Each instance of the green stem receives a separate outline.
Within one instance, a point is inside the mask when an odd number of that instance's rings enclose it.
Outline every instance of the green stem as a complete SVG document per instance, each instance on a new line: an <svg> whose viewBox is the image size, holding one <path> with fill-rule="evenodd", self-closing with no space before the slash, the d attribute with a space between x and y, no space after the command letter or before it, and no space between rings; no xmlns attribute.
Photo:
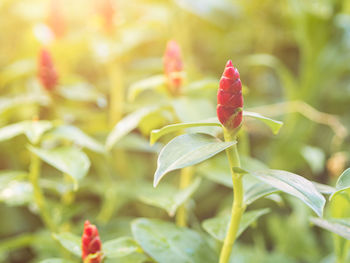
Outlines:
<svg viewBox="0 0 350 263"><path fill-rule="evenodd" d="M184 189L190 185L193 173L193 167L186 167L181 170L180 179L180 183L179 187L181 190ZM179 207L179 208L176 215L176 224L179 226L184 227L187 225L188 217L186 207L186 202Z"/></svg>
<svg viewBox="0 0 350 263"><path fill-rule="evenodd" d="M52 220L49 211L47 210L47 206L45 202L45 198L39 184L40 168L41 163L40 158L33 153L31 155L31 161L30 168L29 179L33 187L34 196L34 200L39 209L39 212L42 219L44 223L52 232L56 232L56 226L54 222Z"/></svg>
<svg viewBox="0 0 350 263"><path fill-rule="evenodd" d="M232 212L228 231L221 251L219 263L225 263L229 262L230 257L231 253L236 237L239 227L241 219L245 209L245 206L243 201L244 193L242 178L242 175L234 172L233 167L240 167L240 161L236 145L234 145L227 149L226 152L230 165L233 184L234 188L233 195L233 201ZM232 141L236 138L229 131L225 129L224 132L225 141Z"/></svg>

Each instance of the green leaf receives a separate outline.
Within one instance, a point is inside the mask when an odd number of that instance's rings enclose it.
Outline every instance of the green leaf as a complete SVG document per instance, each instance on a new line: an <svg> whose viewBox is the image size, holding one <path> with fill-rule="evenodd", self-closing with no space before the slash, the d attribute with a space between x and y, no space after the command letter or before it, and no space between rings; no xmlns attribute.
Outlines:
<svg viewBox="0 0 350 263"><path fill-rule="evenodd" d="M49 258L51 259L46 259L39 262L40 263L70 263L73 261L66 260L68 259L54 258Z"/></svg>
<svg viewBox="0 0 350 263"><path fill-rule="evenodd" d="M154 130L151 133L150 139L150 143L153 144L161 137L167 134L188 128L206 126L222 126L218 120L217 118L211 118L206 120L195 122L183 123L168 125L160 129Z"/></svg>
<svg viewBox="0 0 350 263"><path fill-rule="evenodd" d="M212 236L216 239L223 242L226 236L229 224L230 218L229 214L226 216L222 216L209 219L205 220L202 224L203 228ZM268 209L263 209L259 210L249 211L243 214L238 231L236 237L237 238L253 223L260 217L266 214L271 210Z"/></svg>
<svg viewBox="0 0 350 263"><path fill-rule="evenodd" d="M349 168L345 170L339 177L336 184L336 191L330 196L330 200L336 195L345 190L350 188L350 168Z"/></svg>
<svg viewBox="0 0 350 263"><path fill-rule="evenodd" d="M228 142L223 142L216 138L212 136L205 134L196 133L192 134L187 134L181 135L175 138L166 145L164 147L160 153L158 158L157 169L154 176L154 186L157 186L162 177L166 174L174 170L194 165L208 159L236 143L236 141Z"/></svg>
<svg viewBox="0 0 350 263"><path fill-rule="evenodd" d="M103 106L107 104L106 99L103 94L98 92L98 89L91 85L92 84L80 82L75 84L69 85L60 85L58 90L60 94L61 95L65 98L69 99L70 100L81 101L92 102L100 104L104 105Z"/></svg>
<svg viewBox="0 0 350 263"><path fill-rule="evenodd" d="M283 122L271 119L267 117L261 115L261 114L253 112L243 111L243 116L246 117L251 117L259 120L266 124L268 126L269 126L273 133L276 134L278 133L283 124Z"/></svg>
<svg viewBox="0 0 350 263"><path fill-rule="evenodd" d="M323 171L325 162L325 153L320 148L308 146L304 146L301 150L301 154L303 157L307 162L311 169L313 173L319 173Z"/></svg>
<svg viewBox="0 0 350 263"><path fill-rule="evenodd" d="M58 234L58 233L53 234L53 237L66 249L75 255L79 257L81 257L82 253L81 248L81 239L80 237L68 232Z"/></svg>
<svg viewBox="0 0 350 263"><path fill-rule="evenodd" d="M50 135L52 135L58 138L68 140L82 147L84 147L98 153L105 153L105 151L104 146L97 141L86 134L81 130L78 128L74 126L67 125L63 125L58 127L51 132L50 131Z"/></svg>
<svg viewBox="0 0 350 263"><path fill-rule="evenodd" d="M156 220L141 218L132 222L132 232L135 239L146 253L150 255L156 262L163 263L182 263L186 262L191 263L216 263L218 260L217 256L213 250L198 233L190 229L178 227L171 223Z"/></svg>
<svg viewBox="0 0 350 263"><path fill-rule="evenodd" d="M130 132L137 127L140 121L147 115L158 108L154 107L149 107L147 108L143 108L128 115L117 123L111 132L108 136L106 140L106 147L109 151L114 145L114 144Z"/></svg>
<svg viewBox="0 0 350 263"><path fill-rule="evenodd" d="M20 181L14 180L5 185L7 186L3 185L2 186L0 190L0 200L10 206L18 206L28 204L32 202L33 200L33 187L31 183L24 181Z"/></svg>
<svg viewBox="0 0 350 263"><path fill-rule="evenodd" d="M174 216L179 206L180 206L188 200L198 188L200 184L200 178L196 178L189 186L184 189L180 190L172 186L168 185L162 185L156 189L152 188L141 189L139 195L138 193L138 198L143 202L147 204L155 206L166 210L169 216Z"/></svg>
<svg viewBox="0 0 350 263"><path fill-rule="evenodd" d="M155 89L165 84L166 83L166 79L164 75L155 75L157 76L153 76L146 79L141 80L131 85L129 91L128 100L133 101L138 95L144 91L149 90Z"/></svg>
<svg viewBox="0 0 350 263"><path fill-rule="evenodd" d="M350 240L350 226L346 224L341 223L341 221L331 221L319 218L311 218L310 221L314 224L322 228L332 232L348 240Z"/></svg>
<svg viewBox="0 0 350 263"><path fill-rule="evenodd" d="M328 195L333 194L336 190L335 188L324 184L319 183L312 181L312 182L316 188L320 193Z"/></svg>
<svg viewBox="0 0 350 263"><path fill-rule="evenodd" d="M325 198L320 194L316 188L313 183L304 178L300 176L286 171L278 170L267 170L259 172L250 172L250 174L254 176L263 182L272 186L286 193L296 197L300 199L312 209L317 215L322 216L323 210L325 203Z"/></svg>
<svg viewBox="0 0 350 263"><path fill-rule="evenodd" d="M42 120L44 121L25 121L14 124L9 125L4 127L0 129L0 141L5 141L22 134L25 134L29 140L32 144L36 144L44 133L53 127L52 123L50 121L46 121Z"/></svg>
<svg viewBox="0 0 350 263"><path fill-rule="evenodd" d="M90 167L90 161L86 154L80 150L76 148L72 147L62 147L48 150L44 149L37 148L32 146L28 146L28 149L35 154L44 161L51 165L62 172L70 175L75 183L75 186L77 186L78 181L82 179L87 173Z"/></svg>
<svg viewBox="0 0 350 263"><path fill-rule="evenodd" d="M247 189L244 194L244 202L246 205L250 205L251 204L255 201L261 198L277 192L280 191L274 187L273 187L262 182L258 182L258 183L252 185L248 188Z"/></svg>
<svg viewBox="0 0 350 263"><path fill-rule="evenodd" d="M103 244L103 252L105 256L111 258L115 258L124 257L138 251L142 251L141 249L136 242L132 238L128 237L122 237L112 240L108 241L104 243Z"/></svg>

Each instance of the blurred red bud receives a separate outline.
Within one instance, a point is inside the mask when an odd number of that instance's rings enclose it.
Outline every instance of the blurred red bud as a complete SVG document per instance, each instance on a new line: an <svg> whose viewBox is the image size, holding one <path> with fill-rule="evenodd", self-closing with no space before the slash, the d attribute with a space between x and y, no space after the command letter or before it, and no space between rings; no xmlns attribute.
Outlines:
<svg viewBox="0 0 350 263"><path fill-rule="evenodd" d="M47 21L48 24L55 36L55 37L60 38L64 36L66 31L65 21L61 5L60 0L51 0L50 2L49 15Z"/></svg>
<svg viewBox="0 0 350 263"><path fill-rule="evenodd" d="M42 48L39 54L38 63L38 77L41 83L46 90L50 91L54 89L58 82L58 75L54 66L53 61L51 55L48 50Z"/></svg>
<svg viewBox="0 0 350 263"><path fill-rule="evenodd" d="M183 73L183 65L180 48L176 41L173 41L173 40L168 42L166 48L163 60L164 62L164 71L167 78L167 79L169 90L173 95L176 95L180 93L180 88L182 84L183 80L182 71Z"/></svg>
<svg viewBox="0 0 350 263"><path fill-rule="evenodd" d="M230 59L226 64L224 72L220 80L219 88L217 96L217 115L219 120L226 128L230 129L234 129L240 126L242 122L243 110L243 105L242 86L238 70L232 65L232 61Z"/></svg>
<svg viewBox="0 0 350 263"><path fill-rule="evenodd" d="M85 263L98 263L102 262L102 245L97 228L96 226L92 224L87 220L86 219L84 226L84 231L82 237L82 258L84 262Z"/></svg>
<svg viewBox="0 0 350 263"><path fill-rule="evenodd" d="M99 11L98 11L102 17L104 21L104 25L105 29L107 32L111 32L113 30L115 13L115 6L112 0L97 0L97 7Z"/></svg>

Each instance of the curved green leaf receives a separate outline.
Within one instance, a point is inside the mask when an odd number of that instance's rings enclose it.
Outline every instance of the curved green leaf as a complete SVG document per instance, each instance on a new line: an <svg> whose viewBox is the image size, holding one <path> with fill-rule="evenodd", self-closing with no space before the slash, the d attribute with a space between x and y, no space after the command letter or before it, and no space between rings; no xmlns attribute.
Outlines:
<svg viewBox="0 0 350 263"><path fill-rule="evenodd" d="M175 138L166 145L164 147L161 151L158 158L157 169L154 176L154 186L156 187L159 182L164 175L174 170L194 165L199 163L205 160L210 158L218 153L235 144L237 141L227 142L223 142L216 138L212 136L205 134L195 133L193 134L187 134L181 135Z"/></svg>
<svg viewBox="0 0 350 263"><path fill-rule="evenodd" d="M228 215L226 216L222 216L209 219L205 220L202 224L203 228L212 236L216 239L223 242L226 236L229 224L230 216ZM236 237L237 238L253 223L260 217L266 214L271 210L268 209L263 209L259 210L249 211L243 214L238 231Z"/></svg>
<svg viewBox="0 0 350 263"><path fill-rule="evenodd" d="M106 140L106 147L109 151L114 145L114 144L138 126L139 122L147 115L158 108L159 107L150 107L146 108L143 108L128 115L117 123L111 132L108 136Z"/></svg>
<svg viewBox="0 0 350 263"><path fill-rule="evenodd" d="M67 174L71 176L77 187L78 181L82 179L87 173L90 167L90 161L86 154L80 150L76 148L72 147L62 147L48 150L44 149L37 148L32 146L28 146L28 149L35 154L41 159L54 167L62 172Z"/></svg>
<svg viewBox="0 0 350 263"><path fill-rule="evenodd" d="M46 259L39 262L40 263L70 263L73 261L66 260L68 259L54 258L49 258L51 259Z"/></svg>
<svg viewBox="0 0 350 263"><path fill-rule="evenodd" d="M78 128L74 126L68 125L64 125L58 127L51 132L49 134L62 139L66 139L82 147L84 147L98 153L105 153L105 149L104 146L97 141L86 134L81 130Z"/></svg>
<svg viewBox="0 0 350 263"><path fill-rule="evenodd" d="M218 260L216 253L212 249L198 233L190 229L178 227L171 223L165 222L164 221L141 218L132 222L132 232L135 239L146 253L150 255L156 262L163 263L185 263L216 263Z"/></svg>
<svg viewBox="0 0 350 263"><path fill-rule="evenodd" d="M104 243L103 244L103 252L106 257L111 258L117 258L124 257L138 251L142 251L141 249L136 242L132 238L128 237L122 237L112 240L108 241Z"/></svg>
<svg viewBox="0 0 350 263"><path fill-rule="evenodd" d="M68 232L64 232L64 233L57 234L59 233L54 233L53 236L63 247L75 255L79 257L81 257L82 254L81 249L81 239L80 237Z"/></svg>
<svg viewBox="0 0 350 263"><path fill-rule="evenodd" d="M165 84L166 82L166 78L163 74L161 75L157 75L150 77L146 79L141 80L131 85L129 91L128 100L133 101L138 95L144 91L149 90L155 89Z"/></svg>
<svg viewBox="0 0 350 263"><path fill-rule="evenodd" d="M277 192L280 191L274 187L273 187L262 182L258 182L258 183L252 185L245 191L244 196L244 202L246 205L250 205L251 204L255 201L261 198Z"/></svg>
<svg viewBox="0 0 350 263"><path fill-rule="evenodd" d="M350 226L347 224L342 223L342 222L337 220L335 221L331 221L319 218L311 218L310 221L314 224L322 228L332 232L348 240L350 240Z"/></svg>
<svg viewBox="0 0 350 263"><path fill-rule="evenodd" d="M245 111L243 111L243 116L247 117L251 117L257 119L261 121L270 127L270 128L274 134L277 134L282 126L283 124L283 122L271 119L267 117L261 115L261 114L253 112Z"/></svg>
<svg viewBox="0 0 350 263"><path fill-rule="evenodd" d="M167 134L188 128L194 127L209 126L222 126L218 120L217 118L212 118L205 120L196 122L182 123L175 124L164 126L163 128L155 130L152 131L150 137L150 143L153 144L161 137Z"/></svg>
<svg viewBox="0 0 350 263"><path fill-rule="evenodd" d="M53 127L53 124L49 121L41 120L43 121L24 121L6 126L0 129L0 141L4 141L12 138L17 136L21 134L25 134L30 142L34 144L36 144L44 133Z"/></svg>
<svg viewBox="0 0 350 263"><path fill-rule="evenodd" d="M350 168L349 168L345 170L339 177L336 184L336 191L330 196L330 200L336 195L340 193L340 192L350 188Z"/></svg>
<svg viewBox="0 0 350 263"><path fill-rule="evenodd" d="M180 206L188 200L198 188L200 184L200 178L196 178L189 186L179 191L176 187L166 185L162 185L156 189L152 188L140 189L140 193L138 194L138 198L143 202L149 205L152 205L166 210L169 216L174 216L179 206Z"/></svg>
<svg viewBox="0 0 350 263"><path fill-rule="evenodd" d="M312 209L317 215L322 216L323 210L325 203L325 199L319 192L316 188L313 183L304 178L300 176L286 171L278 170L266 170L259 172L250 172L250 174L254 176L260 180L286 193L294 196L300 199Z"/></svg>

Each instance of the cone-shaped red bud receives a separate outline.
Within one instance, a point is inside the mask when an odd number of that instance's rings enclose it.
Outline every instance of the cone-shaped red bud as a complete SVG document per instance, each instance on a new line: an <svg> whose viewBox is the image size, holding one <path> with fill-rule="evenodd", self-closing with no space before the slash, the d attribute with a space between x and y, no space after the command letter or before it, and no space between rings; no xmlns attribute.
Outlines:
<svg viewBox="0 0 350 263"><path fill-rule="evenodd" d="M114 21L115 13L115 6L112 0L97 0L97 6L99 14L102 16L104 23L105 30L109 33L113 30Z"/></svg>
<svg viewBox="0 0 350 263"><path fill-rule="evenodd" d="M38 77L41 83L46 90L50 91L54 89L58 82L58 75L54 66L53 61L51 55L48 50L47 50L43 48L40 52L39 54L38 63Z"/></svg>
<svg viewBox="0 0 350 263"><path fill-rule="evenodd" d="M230 59L226 65L222 76L220 80L219 88L217 96L217 115L220 122L228 129L232 130L237 128L241 125L242 121L243 111L243 105L242 86L238 70L232 65L232 61Z"/></svg>
<svg viewBox="0 0 350 263"><path fill-rule="evenodd" d="M84 231L82 237L82 258L84 262L85 263L98 263L102 262L102 245L97 228L96 226L92 224L87 220L86 219L84 226Z"/></svg>
<svg viewBox="0 0 350 263"><path fill-rule="evenodd" d="M51 0L50 2L49 15L47 21L48 24L55 36L55 37L59 38L63 37L66 31L66 28L65 21L61 6L60 0Z"/></svg>
<svg viewBox="0 0 350 263"><path fill-rule="evenodd" d="M176 95L180 93L180 89L183 81L182 73L183 69L183 65L181 53L181 50L179 46L176 41L171 40L167 44L163 59L164 65L164 71L167 79L169 91L174 95Z"/></svg>

